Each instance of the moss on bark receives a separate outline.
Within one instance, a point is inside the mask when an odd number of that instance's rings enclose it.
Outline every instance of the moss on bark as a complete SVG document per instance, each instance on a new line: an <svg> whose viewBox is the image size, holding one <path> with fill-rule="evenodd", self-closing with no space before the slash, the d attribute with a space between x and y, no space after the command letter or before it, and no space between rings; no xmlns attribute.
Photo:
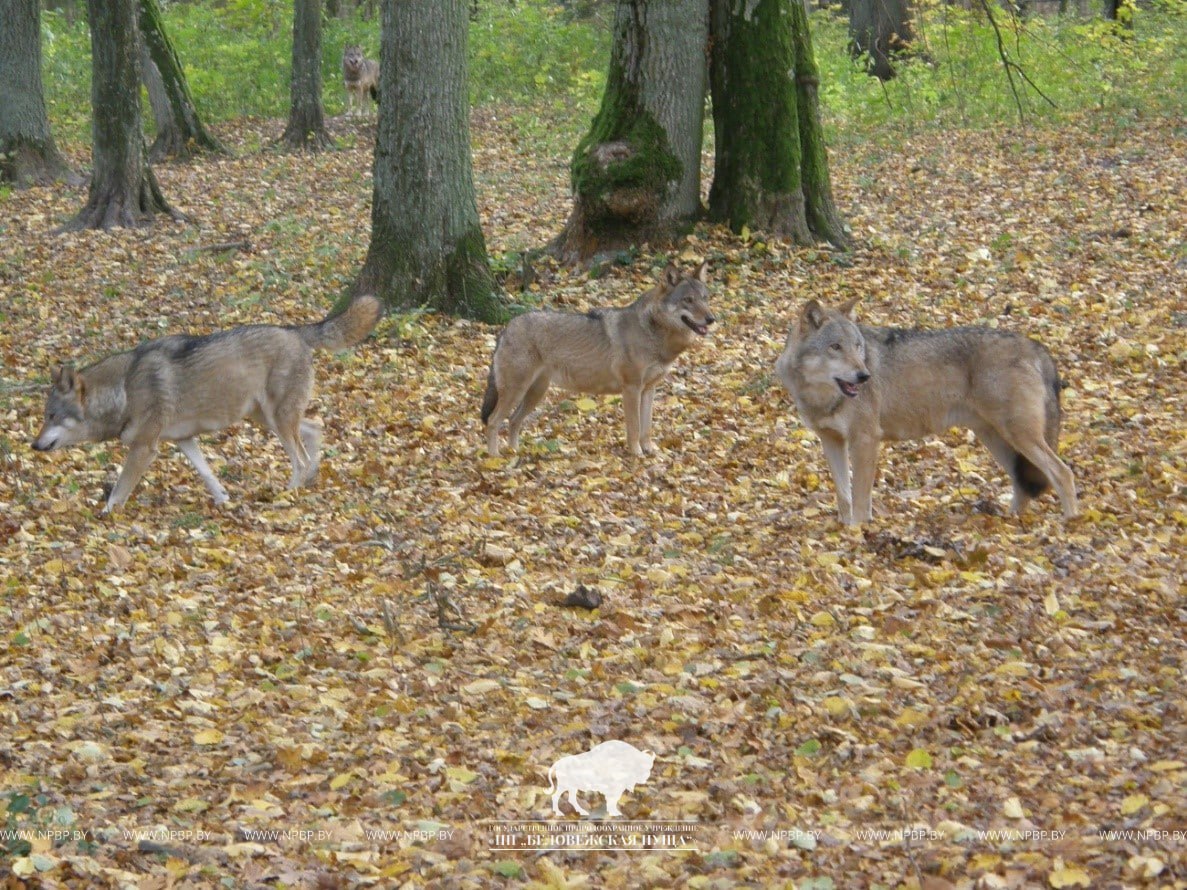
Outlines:
<svg viewBox="0 0 1187 890"><path fill-rule="evenodd" d="M798 0L713 0L711 79L717 152L714 179L710 194L710 216L737 232L748 226L804 244L818 238L844 244L844 231L833 206L817 96L818 73L812 54L807 18Z"/></svg>
<svg viewBox="0 0 1187 890"><path fill-rule="evenodd" d="M647 241L661 241L689 227L691 219L664 219L662 211L674 183L679 183L684 172L682 163L673 150L666 130L645 107L642 97L642 53L646 52L649 33L643 10L623 2L616 17L614 46L602 102L588 132L578 144L571 163L571 181L576 204L565 229L551 245L551 251L567 260L583 262L595 256Z"/></svg>

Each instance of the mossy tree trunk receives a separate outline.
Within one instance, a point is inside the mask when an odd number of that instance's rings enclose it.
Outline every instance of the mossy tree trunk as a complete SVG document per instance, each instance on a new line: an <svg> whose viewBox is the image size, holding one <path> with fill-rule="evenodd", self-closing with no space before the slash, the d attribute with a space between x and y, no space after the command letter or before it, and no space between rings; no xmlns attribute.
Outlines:
<svg viewBox="0 0 1187 890"><path fill-rule="evenodd" d="M44 99L41 69L39 0L0 0L0 135L0 181L15 183L20 188L65 179L75 184L79 181L57 149L50 130Z"/></svg>
<svg viewBox="0 0 1187 890"><path fill-rule="evenodd" d="M205 128L196 110L180 60L164 28L157 0L139 0L139 26L143 40L142 75L149 94L157 127L157 135L149 151L150 161L155 162L166 158L187 159L201 152L225 154L227 150Z"/></svg>
<svg viewBox="0 0 1187 890"><path fill-rule="evenodd" d="M867 72L883 81L893 78L895 74L893 63L894 58L907 52L914 39L909 0L853 0L849 5L850 52L855 60L864 60Z"/></svg>
<svg viewBox="0 0 1187 890"><path fill-rule="evenodd" d="M494 285L478 217L471 165L467 79L468 0L383 0L381 11L380 103L374 161L371 244L354 292L378 294L388 306L399 308L426 306L445 313L491 322L505 321L506 311Z"/></svg>
<svg viewBox="0 0 1187 890"><path fill-rule="evenodd" d="M291 102L289 120L280 142L291 150L318 151L332 147L333 141L326 128L321 97L322 90L321 73L321 0L294 0L294 16L291 85Z"/></svg>
<svg viewBox="0 0 1187 890"><path fill-rule="evenodd" d="M806 14L800 0L712 0L711 88L716 142L714 179L710 193L710 217L728 224L735 233L747 227L804 244L819 239L844 247L849 242L833 200L818 101L819 77L812 50Z"/></svg>
<svg viewBox="0 0 1187 890"><path fill-rule="evenodd" d="M64 226L65 230L141 226L150 224L157 213L182 218L166 203L147 160L141 125L139 60L136 0L88 0L87 7L92 49L92 106L93 170L87 204L76 217Z"/></svg>
<svg viewBox="0 0 1187 890"><path fill-rule="evenodd" d="M708 20L708 0L619 0L616 9L613 44L606 88L599 111L585 137L578 144L571 165L574 207L564 230L553 243L551 250L567 261L584 262L646 241L657 247L687 229L700 214L700 156L702 147Z"/></svg>

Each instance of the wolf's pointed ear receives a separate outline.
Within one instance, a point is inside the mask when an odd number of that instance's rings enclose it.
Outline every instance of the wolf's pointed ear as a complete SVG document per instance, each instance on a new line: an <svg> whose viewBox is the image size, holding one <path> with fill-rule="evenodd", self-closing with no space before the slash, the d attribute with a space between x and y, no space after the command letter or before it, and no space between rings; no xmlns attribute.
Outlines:
<svg viewBox="0 0 1187 890"><path fill-rule="evenodd" d="M708 279L708 265L707 260L701 263L694 276L695 279L703 283L707 283Z"/></svg>
<svg viewBox="0 0 1187 890"><path fill-rule="evenodd" d="M856 321L856 307L861 297L854 297L840 306L838 310L841 314L846 316L852 321Z"/></svg>
<svg viewBox="0 0 1187 890"><path fill-rule="evenodd" d="M670 288L676 287L681 282L681 273L674 263L669 263L663 272L662 283Z"/></svg>
<svg viewBox="0 0 1187 890"><path fill-rule="evenodd" d="M76 376L72 365L66 364L62 364L52 372L51 377L53 388L64 393L72 391L75 385Z"/></svg>
<svg viewBox="0 0 1187 890"><path fill-rule="evenodd" d="M801 320L803 325L811 329L818 329L823 326L825 318L823 309L820 303L816 300L812 298L804 307L801 314Z"/></svg>

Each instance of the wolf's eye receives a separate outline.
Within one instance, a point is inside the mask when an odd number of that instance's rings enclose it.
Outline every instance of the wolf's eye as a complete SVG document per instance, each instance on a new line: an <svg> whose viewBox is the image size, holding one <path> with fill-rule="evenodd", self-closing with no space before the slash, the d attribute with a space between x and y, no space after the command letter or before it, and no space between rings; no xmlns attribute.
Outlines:
<svg viewBox="0 0 1187 890"><path fill-rule="evenodd" d="M834 351L838 352L842 351L842 347L840 343L833 343L829 348Z"/></svg>

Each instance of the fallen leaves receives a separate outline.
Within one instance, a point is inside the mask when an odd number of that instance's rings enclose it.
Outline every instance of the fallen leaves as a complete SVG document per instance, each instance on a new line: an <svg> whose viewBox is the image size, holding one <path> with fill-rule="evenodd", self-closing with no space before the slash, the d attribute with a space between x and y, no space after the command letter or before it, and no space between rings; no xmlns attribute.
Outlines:
<svg viewBox="0 0 1187 890"><path fill-rule="evenodd" d="M661 389L655 428L664 452L642 461L623 454L620 407L613 399L549 397L516 456L485 458L477 414L495 330L420 314L387 321L358 351L318 356L316 414L325 427L326 459L314 489L283 492L285 458L274 442L247 427L212 438L208 451L234 502L216 510L187 464L165 447L125 514L100 520L97 494L125 455L116 443L45 456L25 448L42 406L33 382L63 355L87 360L164 332L317 319L361 265L369 221L365 149L297 159L257 154L158 171L165 190L200 226L50 238L49 224L77 207L80 193L42 189L6 196L0 259L4 383L0 633L0 827L27 832L28 847L5 848L15 876L83 886L184 882L438 884L535 881L538 886L841 886L1075 887L1179 881L1187 767L1182 757L1183 555L1187 544L1184 271L1187 148L1180 129L1155 122L1108 140L1077 126L1051 133L913 136L885 157L834 158L833 179L860 246L844 260L701 226L681 252L710 259L721 328L707 348L683 357ZM1063 448L1081 486L1085 516L1065 525L1048 497L1021 520L1004 515L1009 485L966 435L885 447L875 523L861 532L837 526L832 485L818 441L803 430L769 370L800 300L860 295L869 321L902 325L988 322L1027 331L1052 347L1066 381ZM613 737L659 753L652 779L622 797L627 817L703 821L715 831L695 854L557 853L519 858L487 850L481 819L548 819L548 765ZM494 253L535 247L560 228L567 210L564 165L506 137L512 124L487 120L474 130L482 216L513 222L486 232ZM594 280L541 262L529 295L549 305L577 309L632 300L655 274L647 259ZM252 249L217 255L195 245L246 239ZM745 825L786 831L750 844L733 833Z"/></svg>

